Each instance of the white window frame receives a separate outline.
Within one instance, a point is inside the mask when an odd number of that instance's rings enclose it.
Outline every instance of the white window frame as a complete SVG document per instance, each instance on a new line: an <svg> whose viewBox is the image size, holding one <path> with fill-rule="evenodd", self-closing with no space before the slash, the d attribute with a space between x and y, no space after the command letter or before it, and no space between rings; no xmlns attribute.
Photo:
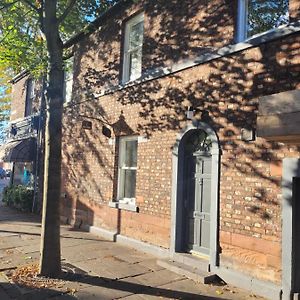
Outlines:
<svg viewBox="0 0 300 300"><path fill-rule="evenodd" d="M64 87L63 94L64 102L67 103L71 102L72 98L73 86L73 77L74 69L73 71L74 63L74 58L73 56L66 60L66 64L70 63L71 64L71 68L64 71ZM67 87L70 86L71 86L70 93L70 95L67 94Z"/></svg>
<svg viewBox="0 0 300 300"><path fill-rule="evenodd" d="M141 77L142 73L142 69L140 73L140 74L134 77L130 77L130 53L137 50L138 49L143 47L143 43L139 46L133 49L129 49L129 40L130 34L132 27L141 22L144 22L144 13L140 13L128 21L127 22L125 26L124 45L123 65L122 82L122 83L126 83L132 81L133 81ZM141 55L141 59L142 61L142 57Z"/></svg>
<svg viewBox="0 0 300 300"><path fill-rule="evenodd" d="M138 154L138 136L127 136L125 137L120 137L119 140L119 151L118 172L118 196L117 198L119 203L122 203L130 205L135 205L135 203L136 197L132 198L124 198L122 194L124 192L122 192L124 188L124 176L122 176L122 170L135 170L137 173L137 166L135 167L126 167L121 165L122 162L124 162L125 152L126 150L125 145L127 141L136 141L137 143L137 156Z"/></svg>
<svg viewBox="0 0 300 300"><path fill-rule="evenodd" d="M247 32L248 14L248 0L238 0L238 6L237 11L238 9L237 18L237 42L241 42L246 40L247 36Z"/></svg>
<svg viewBox="0 0 300 300"><path fill-rule="evenodd" d="M237 15L237 22L236 29L237 27L236 41L237 43L250 40L268 32L271 32L277 29L275 28L270 28L272 29L247 37L248 14L248 0L238 0ZM287 26L286 23L285 25L281 25L277 28L279 28Z"/></svg>

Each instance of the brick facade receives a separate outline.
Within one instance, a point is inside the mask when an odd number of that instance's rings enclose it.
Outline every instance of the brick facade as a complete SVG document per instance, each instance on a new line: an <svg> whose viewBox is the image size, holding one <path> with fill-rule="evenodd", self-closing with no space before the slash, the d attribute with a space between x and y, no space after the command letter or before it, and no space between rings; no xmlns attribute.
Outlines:
<svg viewBox="0 0 300 300"><path fill-rule="evenodd" d="M27 77L24 77L15 83L12 87L12 92L11 111L10 120L12 121L17 119L24 118L25 112L26 93L27 89Z"/></svg>
<svg viewBox="0 0 300 300"><path fill-rule="evenodd" d="M28 75L24 74L14 81L12 87L12 93L11 108L10 121L12 121L22 119L25 117L26 104L27 90L28 81L30 77ZM32 108L32 114L36 114L39 112L40 108L41 94L42 86L42 82L40 81L36 81L35 88L35 98L33 99Z"/></svg>
<svg viewBox="0 0 300 300"><path fill-rule="evenodd" d="M233 269L238 268L255 277L276 282L281 281L281 162L284 157L300 157L299 147L272 142L259 138L247 143L241 139L241 128L256 128L256 121L259 97L300 88L299 80L300 70L300 36L296 33L280 39L222 57L179 72L123 88L95 98L96 93L119 84L122 64L122 35L125 19L143 9L145 16L143 63L144 72L160 67L169 67L176 63L195 58L198 54L210 52L234 42L235 1L148 1L128 7L125 11L120 11L97 31L77 44L75 55L73 103L65 108L64 125L63 160L63 183L62 214L71 223L92 225L115 231L126 236L166 248L170 247L170 229L172 174L172 152L177 136L189 123L185 115L186 106L191 105L202 111L200 118L212 127L217 133L222 151L220 171L220 231L221 263ZM136 189L136 202L140 212L132 212L109 207L109 202L116 199L117 193L118 137L125 135L136 135L143 137L138 144L138 163ZM83 130L80 124L85 117L92 117L92 130ZM102 134L103 122L109 124L113 132L111 140ZM291 17L297 18L295 7L298 1L291 1Z"/></svg>

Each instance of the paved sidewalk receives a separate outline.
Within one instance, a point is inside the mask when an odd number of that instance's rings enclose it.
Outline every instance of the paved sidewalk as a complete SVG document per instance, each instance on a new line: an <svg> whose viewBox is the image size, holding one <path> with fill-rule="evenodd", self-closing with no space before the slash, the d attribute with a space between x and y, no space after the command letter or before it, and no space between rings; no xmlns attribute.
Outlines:
<svg viewBox="0 0 300 300"><path fill-rule="evenodd" d="M140 300L145 299L201 299L205 300L214 299L262 299L239 289L228 286L204 285L193 281L164 269L156 264L156 258L146 254L97 237L85 232L77 231L67 226L62 226L61 236L63 267L70 274L64 277L63 285L39 289L31 289L18 286L9 282L5 274L8 270L12 270L17 267L37 262L39 257L40 233L40 218L34 215L21 213L1 205L0 210L0 300L21 299L40 300L47 299L58 300L73 299L96 300L109 299Z"/></svg>

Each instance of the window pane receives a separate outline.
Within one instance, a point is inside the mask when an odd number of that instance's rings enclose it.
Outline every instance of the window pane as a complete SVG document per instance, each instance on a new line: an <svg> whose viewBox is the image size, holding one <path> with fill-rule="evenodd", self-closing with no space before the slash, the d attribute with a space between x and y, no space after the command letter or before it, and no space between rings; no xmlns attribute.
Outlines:
<svg viewBox="0 0 300 300"><path fill-rule="evenodd" d="M270 1L262 0L248 0L248 15L247 38L254 35L277 27L281 25L289 23L289 16L288 12L289 0L268 0Z"/></svg>
<svg viewBox="0 0 300 300"><path fill-rule="evenodd" d="M67 102L71 101L72 92L73 80L73 69L74 57L72 57L64 61L65 66L64 75L64 100Z"/></svg>
<svg viewBox="0 0 300 300"><path fill-rule="evenodd" d="M71 79L66 81L65 82L65 100L66 102L70 102L72 98L72 92L73 80Z"/></svg>
<svg viewBox="0 0 300 300"><path fill-rule="evenodd" d="M35 95L35 83L33 79L29 79L27 83L27 88L26 101L25 110L25 114L24 116L26 117L32 114L33 112L32 105L33 107L33 102Z"/></svg>
<svg viewBox="0 0 300 300"><path fill-rule="evenodd" d="M35 94L34 95L35 90L34 92L35 87L35 83L33 79L29 79L28 81L27 88L27 94L29 98L34 98Z"/></svg>
<svg viewBox="0 0 300 300"><path fill-rule="evenodd" d="M135 51L129 54L129 72L130 72L129 76L130 80L133 80L140 77L141 76L142 64L142 48L140 48Z"/></svg>
<svg viewBox="0 0 300 300"><path fill-rule="evenodd" d="M65 80L67 81L73 79L73 68L74 62L74 58L73 56L64 61L64 70Z"/></svg>
<svg viewBox="0 0 300 300"><path fill-rule="evenodd" d="M125 141L125 166L128 167L136 167L137 165L137 140L132 140L130 141Z"/></svg>
<svg viewBox="0 0 300 300"><path fill-rule="evenodd" d="M136 179L136 170L124 170L124 189L124 193L123 198L135 198Z"/></svg>
<svg viewBox="0 0 300 300"><path fill-rule="evenodd" d="M133 49L142 45L143 41L143 22L139 22L131 27L131 29L129 37L129 50Z"/></svg>
<svg viewBox="0 0 300 300"><path fill-rule="evenodd" d="M140 77L142 72L142 51L144 28L144 18L143 14L139 14L127 22L125 32L124 58L123 75L123 82L133 81Z"/></svg>

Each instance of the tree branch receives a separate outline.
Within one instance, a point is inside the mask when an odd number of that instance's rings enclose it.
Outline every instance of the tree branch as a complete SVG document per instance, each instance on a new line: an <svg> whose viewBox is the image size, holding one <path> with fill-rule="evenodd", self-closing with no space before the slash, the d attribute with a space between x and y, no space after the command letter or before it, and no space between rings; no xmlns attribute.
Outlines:
<svg viewBox="0 0 300 300"><path fill-rule="evenodd" d="M69 0L69 2L65 10L62 15L58 18L58 22L59 24L63 22L64 20L68 15L72 9L76 1L77 0Z"/></svg>
<svg viewBox="0 0 300 300"><path fill-rule="evenodd" d="M44 11L44 3L45 2L41 1L39 9L38 8L39 22L40 28L42 33L45 34L44 19L43 13Z"/></svg>
<svg viewBox="0 0 300 300"><path fill-rule="evenodd" d="M2 3L2 0L0 3L0 10L6 9L18 2L18 0L15 1L11 3Z"/></svg>
<svg viewBox="0 0 300 300"><path fill-rule="evenodd" d="M33 4L29 1L31 0L21 0L21 1L31 7L34 11L39 12L38 6L37 8L34 4Z"/></svg>

